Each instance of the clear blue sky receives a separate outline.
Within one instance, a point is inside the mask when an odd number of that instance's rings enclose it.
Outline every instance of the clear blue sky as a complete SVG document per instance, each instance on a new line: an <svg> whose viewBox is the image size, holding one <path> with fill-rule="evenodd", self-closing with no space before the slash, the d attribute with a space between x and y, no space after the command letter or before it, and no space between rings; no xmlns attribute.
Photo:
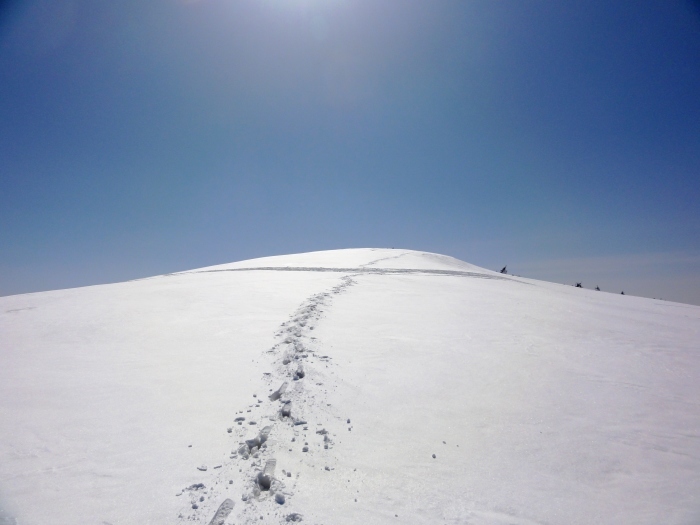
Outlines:
<svg viewBox="0 0 700 525"><path fill-rule="evenodd" d="M689 1L367 0L14 0L0 4L0 295L116 281L267 255L348 247L399 247L446 253L479 265L548 280L700 304L700 5Z"/></svg>

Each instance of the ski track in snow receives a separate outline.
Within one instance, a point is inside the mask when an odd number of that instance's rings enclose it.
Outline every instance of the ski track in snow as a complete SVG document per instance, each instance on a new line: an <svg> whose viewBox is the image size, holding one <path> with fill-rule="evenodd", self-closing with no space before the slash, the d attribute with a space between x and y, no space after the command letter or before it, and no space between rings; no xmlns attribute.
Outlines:
<svg viewBox="0 0 700 525"><path fill-rule="evenodd" d="M207 523L211 525L223 525L231 514L230 523L283 523L308 521L303 509L294 508L294 493L303 489L304 472L313 468L333 472L335 437L340 430L352 431L351 420L347 414L337 414L324 395L334 386L328 368L333 366L331 357L323 353L321 343L311 334L335 295L342 293L356 282L350 275L344 275L339 284L329 291L316 294L305 300L276 333L277 343L261 357L269 361L270 371L263 374L260 391L251 394L251 404L231 414L231 427L221 430L232 436L230 451L225 451L218 464L193 466L193 477L198 479L175 495L186 500L178 513L178 523ZM341 271L334 269L310 269L310 271Z"/></svg>
<svg viewBox="0 0 700 525"><path fill-rule="evenodd" d="M361 264L360 267L365 268L372 266L380 262L388 260L393 260L398 259L405 256L409 254L408 252L404 252L397 255L382 258L374 260L364 264Z"/></svg>
<svg viewBox="0 0 700 525"><path fill-rule="evenodd" d="M366 266L351 268L321 267L258 267L223 269L205 270L190 272L183 272L171 274L166 274L163 276L173 276L197 273L238 272L259 271L316 272L328 272L348 274L375 274L384 275L407 274L435 275L468 277L510 281L525 284L510 277L505 277L474 272L451 270L415 269L380 268L368 267L368 262Z"/></svg>

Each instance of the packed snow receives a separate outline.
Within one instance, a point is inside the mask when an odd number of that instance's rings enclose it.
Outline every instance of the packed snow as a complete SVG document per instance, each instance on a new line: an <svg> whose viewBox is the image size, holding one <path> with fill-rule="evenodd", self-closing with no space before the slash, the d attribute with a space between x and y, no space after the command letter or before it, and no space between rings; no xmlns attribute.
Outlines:
<svg viewBox="0 0 700 525"><path fill-rule="evenodd" d="M122 283L0 298L0 525L243 524L261 523L356 524L486 524L513 525L700 524L700 307L594 291L499 274L443 255L396 249L351 249L263 258Z"/></svg>

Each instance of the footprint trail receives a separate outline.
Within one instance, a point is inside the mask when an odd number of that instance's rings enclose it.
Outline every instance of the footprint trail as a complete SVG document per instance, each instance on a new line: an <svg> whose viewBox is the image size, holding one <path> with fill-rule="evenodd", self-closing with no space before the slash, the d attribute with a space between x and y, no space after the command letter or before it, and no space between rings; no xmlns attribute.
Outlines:
<svg viewBox="0 0 700 525"><path fill-rule="evenodd" d="M337 414L327 401L327 392L333 387L332 358L323 352L321 343L313 336L314 330L332 303L333 296L343 293L356 282L347 274L329 291L315 294L305 300L275 334L277 343L262 355L269 363L270 371L263 375L261 387L267 388L267 395L252 394L253 403L232 414L231 425L223 431L238 439L224 455L225 459L210 469L205 465L193 466L193 483L175 495L184 500L178 515L178 523L223 524L227 519L231 523L285 523L303 521L305 512L294 504L294 494L304 490L304 477L313 469L334 470L334 434L325 428L339 427L345 423L347 415Z"/></svg>

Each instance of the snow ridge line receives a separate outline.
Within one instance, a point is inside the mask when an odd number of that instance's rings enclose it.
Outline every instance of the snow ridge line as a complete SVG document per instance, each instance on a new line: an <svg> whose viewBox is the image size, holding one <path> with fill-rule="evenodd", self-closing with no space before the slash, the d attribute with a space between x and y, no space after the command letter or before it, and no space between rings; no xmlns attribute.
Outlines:
<svg viewBox="0 0 700 525"><path fill-rule="evenodd" d="M332 471L335 429L346 424L351 431L350 419L339 417L327 402L326 395L332 384L332 357L321 354L321 344L311 334L335 295L342 293L356 282L347 274L331 291L314 294L305 300L275 334L278 342L263 355L270 360L272 371L263 374L263 382L268 388L268 396L253 395L254 403L236 412L232 426L225 431L239 440L229 457L206 474L208 466L197 467L201 476L209 477L208 483L194 483L176 495L189 494L189 506L180 509L179 523L206 523L220 525L232 512L235 523L284 523L302 521L303 515L294 508L294 496L309 469ZM234 502L242 502L237 508ZM315 465L318 460L324 465Z"/></svg>

